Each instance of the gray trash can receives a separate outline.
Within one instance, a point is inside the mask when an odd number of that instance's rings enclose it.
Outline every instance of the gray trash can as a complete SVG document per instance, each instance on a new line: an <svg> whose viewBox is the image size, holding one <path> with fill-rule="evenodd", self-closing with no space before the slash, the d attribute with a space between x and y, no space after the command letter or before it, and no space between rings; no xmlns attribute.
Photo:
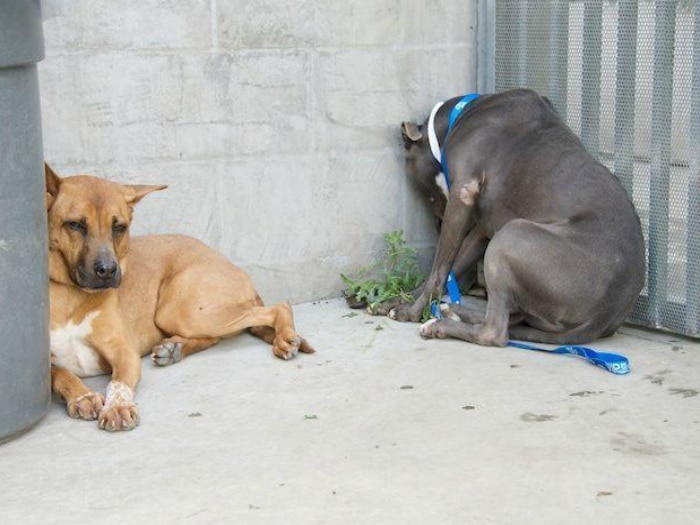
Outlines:
<svg viewBox="0 0 700 525"><path fill-rule="evenodd" d="M0 444L30 428L46 414L51 401L48 320L49 311L48 288L48 263L44 178L37 62L43 59L44 53L40 0L0 0L0 342Z"/></svg>

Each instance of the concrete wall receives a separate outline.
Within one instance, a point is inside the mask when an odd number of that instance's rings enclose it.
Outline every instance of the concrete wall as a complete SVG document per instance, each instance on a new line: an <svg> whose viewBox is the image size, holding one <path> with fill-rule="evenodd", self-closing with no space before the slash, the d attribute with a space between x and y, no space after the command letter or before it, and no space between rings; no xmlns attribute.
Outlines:
<svg viewBox="0 0 700 525"><path fill-rule="evenodd" d="M476 2L457 0L324 0L191 0L183 3L160 0L43 0L46 58L40 67L45 157L60 174L93 173L126 183L167 183L170 189L142 200L135 218L134 233L180 232L199 237L251 273L264 299L297 302L340 295L340 271L352 271L371 261L381 247L383 232L403 227L410 242L428 253L436 240L426 209L405 181L399 125L401 120L425 118L435 100L475 89Z"/></svg>

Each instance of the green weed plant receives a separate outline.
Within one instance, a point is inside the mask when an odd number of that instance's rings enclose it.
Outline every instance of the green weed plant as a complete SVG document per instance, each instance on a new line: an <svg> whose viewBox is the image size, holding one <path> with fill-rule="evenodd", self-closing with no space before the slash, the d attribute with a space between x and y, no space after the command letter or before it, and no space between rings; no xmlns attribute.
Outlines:
<svg viewBox="0 0 700 525"><path fill-rule="evenodd" d="M380 304L386 301L397 297L406 302L412 302L414 299L411 294L424 280L424 275L420 266L417 261L416 250L407 246L401 229L384 234L384 238L387 245L386 251L375 264L361 269L356 277L352 278L341 273L341 278L346 287L344 292L346 296L366 304L370 312L375 313Z"/></svg>

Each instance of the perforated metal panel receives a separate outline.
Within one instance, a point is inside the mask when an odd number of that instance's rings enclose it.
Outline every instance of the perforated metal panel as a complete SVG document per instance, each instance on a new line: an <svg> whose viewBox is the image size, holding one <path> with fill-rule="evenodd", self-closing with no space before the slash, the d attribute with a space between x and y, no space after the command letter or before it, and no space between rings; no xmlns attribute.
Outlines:
<svg viewBox="0 0 700 525"><path fill-rule="evenodd" d="M480 43L479 66L480 87L498 91L515 87L529 87L549 96L559 112L580 137L588 150L611 169L631 194L643 224L648 251L648 281L629 321L634 323L700 337L700 89L700 0L577 0L479 0Z"/></svg>

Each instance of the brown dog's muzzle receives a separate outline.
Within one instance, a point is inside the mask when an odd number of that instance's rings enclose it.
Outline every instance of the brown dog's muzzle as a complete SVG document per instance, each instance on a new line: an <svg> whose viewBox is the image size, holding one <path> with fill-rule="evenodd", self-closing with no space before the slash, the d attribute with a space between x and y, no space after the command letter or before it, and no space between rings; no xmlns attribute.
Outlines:
<svg viewBox="0 0 700 525"><path fill-rule="evenodd" d="M121 271L118 262L112 253L105 251L97 255L91 264L86 262L79 265L76 274L76 284L82 288L93 290L101 290L111 288L118 288L121 281Z"/></svg>

